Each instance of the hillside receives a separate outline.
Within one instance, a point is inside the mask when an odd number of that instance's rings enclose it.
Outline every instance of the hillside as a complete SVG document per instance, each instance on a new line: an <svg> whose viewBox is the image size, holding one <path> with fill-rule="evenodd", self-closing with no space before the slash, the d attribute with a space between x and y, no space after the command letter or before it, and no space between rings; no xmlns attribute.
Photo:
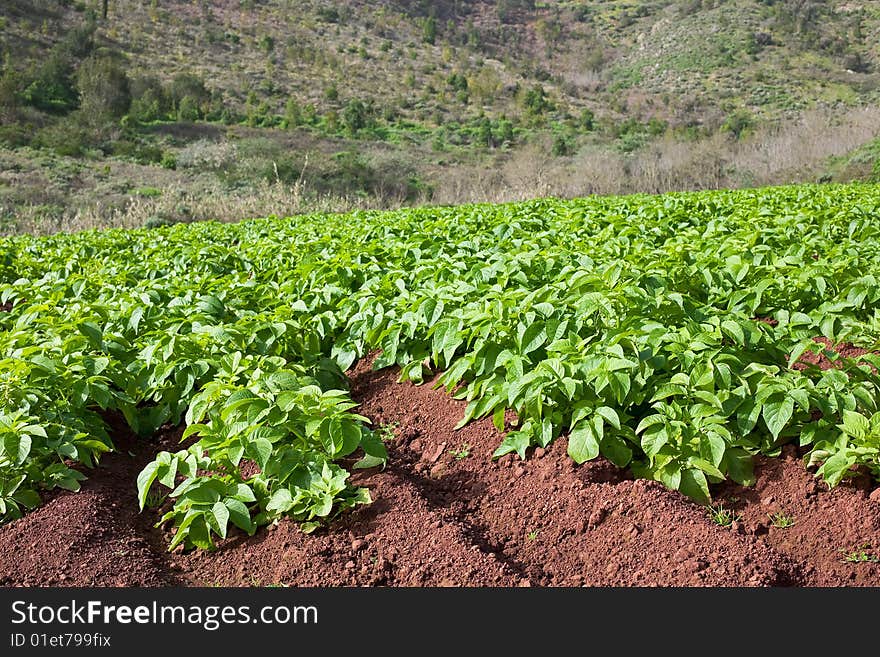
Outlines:
<svg viewBox="0 0 880 657"><path fill-rule="evenodd" d="M0 213L8 230L23 226L38 230L45 218L55 227L147 220L168 221L202 218L218 211L204 200L231 195L226 207L245 213L289 212L303 199L329 207L520 198L548 193L567 195L744 185L873 175L874 160L849 157L877 137L877 117L871 113L880 89L880 2L759 1L711 2L531 2L527 0L429 2L292 2L288 0L144 1L109 0L104 18L100 1L11 0L0 7L0 51L6 54L0 94ZM283 186L284 209L261 204L269 192L252 193L257 184Z"/></svg>

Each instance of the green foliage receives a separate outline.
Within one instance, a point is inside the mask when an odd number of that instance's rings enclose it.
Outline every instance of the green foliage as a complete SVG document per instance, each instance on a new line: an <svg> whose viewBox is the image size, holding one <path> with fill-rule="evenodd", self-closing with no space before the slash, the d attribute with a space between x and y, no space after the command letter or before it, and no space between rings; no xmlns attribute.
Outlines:
<svg viewBox="0 0 880 657"><path fill-rule="evenodd" d="M880 556L870 551L872 547L870 543L865 543L852 550L840 549L843 563L880 563Z"/></svg>
<svg viewBox="0 0 880 657"><path fill-rule="evenodd" d="M548 99L545 91L542 85L537 84L527 90L523 98L523 105L527 112L535 116L538 116L552 109L553 106Z"/></svg>
<svg viewBox="0 0 880 657"><path fill-rule="evenodd" d="M361 130L367 127L369 112L367 107L360 99L352 99L346 105L342 113L342 122L345 129L348 134L354 136Z"/></svg>
<svg viewBox="0 0 880 657"><path fill-rule="evenodd" d="M74 115L66 117L38 131L33 140L34 145L51 150L62 156L79 157L85 155L88 150L95 147L93 134L83 126Z"/></svg>
<svg viewBox="0 0 880 657"><path fill-rule="evenodd" d="M595 128L595 116L593 111L588 108L584 108L579 117L578 124L579 128L587 132L592 132Z"/></svg>
<svg viewBox="0 0 880 657"><path fill-rule="evenodd" d="M380 352L375 368L399 366L401 379L421 382L439 370L438 384L468 403L458 426L486 416L503 432L508 409L519 419L494 454L522 456L561 437L575 462L604 458L707 504L714 484L728 479L750 486L753 454L777 455L789 441L808 449L807 464L833 486L860 467L880 476L880 357L837 358L833 369L794 366L804 352L824 349L815 336L875 349L880 339L878 262L880 187L855 185L583 199L261 219L234 225L212 223L0 240L0 357L0 494L6 519L36 505L40 492L58 487L76 489L85 472L112 446L102 415L116 412L142 437L167 424L187 423L185 434L198 440L190 449L158 455L137 481L141 503L166 492L174 505L161 521L175 526L174 545L210 547L234 526L247 533L285 516L309 530L370 497L350 484L343 465L380 466L387 457L382 441L354 411L343 372L367 353ZM342 154L352 176L363 167L355 155Z"/></svg>
<svg viewBox="0 0 880 657"><path fill-rule="evenodd" d="M725 509L722 502L717 504L708 506L708 510L709 516L713 523L722 527L729 527L735 522L739 521L740 516L730 509Z"/></svg>
<svg viewBox="0 0 880 657"><path fill-rule="evenodd" d="M37 69L30 82L22 93L22 99L27 104L47 112L64 113L77 107L78 99L72 62L64 59L60 54L52 53L46 61Z"/></svg>
<svg viewBox="0 0 880 657"><path fill-rule="evenodd" d="M422 38L423 42L432 45L435 43L437 32L437 22L435 16L430 16L422 21Z"/></svg>
<svg viewBox="0 0 880 657"><path fill-rule="evenodd" d="M784 529L792 527L795 523L795 521L793 517L781 511L779 511L767 515L772 525L777 528Z"/></svg>
<svg viewBox="0 0 880 657"><path fill-rule="evenodd" d="M177 112L177 119L180 121L197 121L200 117L200 112L198 102L193 97L186 95L179 101Z"/></svg>
<svg viewBox="0 0 880 657"><path fill-rule="evenodd" d="M115 60L109 57L90 57L81 64L77 73L77 86L82 112L92 120L102 120L106 117L111 119L120 117L128 111L131 103L131 94L128 76Z"/></svg>
<svg viewBox="0 0 880 657"><path fill-rule="evenodd" d="M810 465L820 465L817 472L832 486L838 484L843 478L856 475L855 466L865 466L876 476L880 477L880 412L867 416L853 410L843 409L841 413L842 423L836 426L838 432L834 432L817 441L808 461Z"/></svg>
<svg viewBox="0 0 880 657"><path fill-rule="evenodd" d="M563 134L556 134L554 137L551 150L553 155L558 156L571 156L574 152L574 145L571 138L567 135Z"/></svg>
<svg viewBox="0 0 880 657"><path fill-rule="evenodd" d="M203 80L199 77L195 75L187 73L180 73L175 76L169 84L166 92L172 106L179 112L180 107L186 99L188 104L195 106L200 114L203 112L203 108L211 101L211 95L205 86Z"/></svg>
<svg viewBox="0 0 880 657"><path fill-rule="evenodd" d="M721 127L722 131L726 132L738 139L744 136L754 126L754 120L751 114L744 110L739 110L727 117Z"/></svg>

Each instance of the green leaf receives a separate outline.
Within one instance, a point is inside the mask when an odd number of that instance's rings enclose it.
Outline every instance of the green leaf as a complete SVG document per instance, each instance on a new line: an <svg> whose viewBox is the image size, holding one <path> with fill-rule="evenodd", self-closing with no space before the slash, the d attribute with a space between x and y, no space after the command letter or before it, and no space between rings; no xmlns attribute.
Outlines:
<svg viewBox="0 0 880 657"><path fill-rule="evenodd" d="M594 412L605 419L608 424L619 430L621 427L621 422L617 411L612 408L605 406L600 406Z"/></svg>
<svg viewBox="0 0 880 657"><path fill-rule="evenodd" d="M770 432L774 439L777 438L788 422L792 417L794 406L793 400L789 397L784 395L774 394L764 402L762 415Z"/></svg>
<svg viewBox="0 0 880 657"><path fill-rule="evenodd" d="M250 534L254 531L255 527L245 504L240 500L232 498L226 498L223 502L228 512L228 518L234 525Z"/></svg>
<svg viewBox="0 0 880 657"><path fill-rule="evenodd" d="M209 517L211 526L222 538L226 538L227 532L227 525L230 518L230 513L226 505L222 502L218 500L213 506Z"/></svg>
<svg viewBox="0 0 880 657"><path fill-rule="evenodd" d="M736 415L736 422L739 433L743 435L748 435L753 431L760 417L762 409L762 405L756 402L752 399L747 399L737 408Z"/></svg>
<svg viewBox="0 0 880 657"><path fill-rule="evenodd" d="M31 437L25 432L20 434L7 434L3 440L3 445L4 451L8 458L12 460L14 464L19 465L23 464L30 453L32 445Z"/></svg>
<svg viewBox="0 0 880 657"><path fill-rule="evenodd" d="M755 483L753 458L749 453L739 448L730 448L725 453L722 467L733 481L743 486L751 486Z"/></svg>
<svg viewBox="0 0 880 657"><path fill-rule="evenodd" d="M847 475L851 466L855 463L855 459L848 455L846 451L842 450L831 455L818 470L817 474L822 476L829 486L833 488L838 485L843 478Z"/></svg>
<svg viewBox="0 0 880 657"><path fill-rule="evenodd" d="M581 464L587 461L594 459L599 455L600 449L598 436L596 436L593 425L589 420L584 420L579 423L570 431L568 441L568 454L576 463Z"/></svg>
<svg viewBox="0 0 880 657"><path fill-rule="evenodd" d="M375 432L365 430L361 439L361 446L364 450L365 456L354 464L354 469L365 469L380 466L384 467L388 458L387 449Z"/></svg>
<svg viewBox="0 0 880 657"><path fill-rule="evenodd" d="M443 301L432 298L428 298L422 303L421 307L422 315L426 325L429 327L433 327L439 320L442 315L444 309L444 305Z"/></svg>
<svg viewBox="0 0 880 657"><path fill-rule="evenodd" d="M530 446L531 442L530 434L524 431L509 432L500 445L493 453L491 458L495 459L515 451L523 461L526 457L526 449Z"/></svg>
<svg viewBox="0 0 880 657"><path fill-rule="evenodd" d="M725 478L724 474L710 462L701 458L689 458L689 464L694 466L705 474L720 480L724 480Z"/></svg>
<svg viewBox="0 0 880 657"><path fill-rule="evenodd" d="M710 431L700 437L700 453L702 458L710 462L716 467L721 463L724 456L727 445L723 438L716 433Z"/></svg>
<svg viewBox="0 0 880 657"><path fill-rule="evenodd" d="M665 425L655 425L648 428L643 434L641 438L641 445L646 455L650 458L656 455L669 441L669 437L667 429Z"/></svg>
<svg viewBox="0 0 880 657"><path fill-rule="evenodd" d="M738 323L732 320L726 320L721 323L722 331L734 340L737 345L744 346L746 341L742 328Z"/></svg>
<svg viewBox="0 0 880 657"><path fill-rule="evenodd" d="M272 443L268 440L263 438L259 438L247 444L245 448L247 455L255 461L262 471L265 469L273 450Z"/></svg>
<svg viewBox="0 0 880 657"><path fill-rule="evenodd" d="M361 444L362 434L360 425L350 420L343 420L339 422L339 430L342 436L342 450L336 455L340 457L347 456L356 450Z"/></svg>
<svg viewBox="0 0 880 657"><path fill-rule="evenodd" d="M705 504L712 500L709 493L708 483L704 474L700 469L690 468L681 471L681 481L678 490L695 501Z"/></svg>
<svg viewBox="0 0 880 657"><path fill-rule="evenodd" d="M160 467L160 464L154 461L146 465L137 478L137 483L138 499L140 510L143 511L150 488L153 482L157 478Z"/></svg>
<svg viewBox="0 0 880 657"><path fill-rule="evenodd" d="M622 468L627 466L632 459L633 453L627 442L618 436L606 434L600 443L600 453L618 467Z"/></svg>
<svg viewBox="0 0 880 657"><path fill-rule="evenodd" d="M519 338L519 342L518 346L521 354L526 355L538 349L545 344L547 339L543 322L535 322L526 327L522 334Z"/></svg>
<svg viewBox="0 0 880 657"><path fill-rule="evenodd" d="M87 337L92 347L99 350L102 348L103 340L103 333L100 327L92 322L82 322L77 325L77 329L85 336Z"/></svg>
<svg viewBox="0 0 880 657"><path fill-rule="evenodd" d="M437 324L433 336L433 354L436 356L442 354L444 364L449 365L457 349L463 341L460 335L461 324L458 320L445 320Z"/></svg>
<svg viewBox="0 0 880 657"><path fill-rule="evenodd" d="M291 491L287 488L281 488L273 492L266 506L266 510L271 513L275 513L282 514L287 512L293 505L293 501Z"/></svg>
<svg viewBox="0 0 880 657"><path fill-rule="evenodd" d="M859 413L847 410L842 412L843 423L840 427L850 436L857 439L863 439L870 433L871 429L870 423L868 419Z"/></svg>

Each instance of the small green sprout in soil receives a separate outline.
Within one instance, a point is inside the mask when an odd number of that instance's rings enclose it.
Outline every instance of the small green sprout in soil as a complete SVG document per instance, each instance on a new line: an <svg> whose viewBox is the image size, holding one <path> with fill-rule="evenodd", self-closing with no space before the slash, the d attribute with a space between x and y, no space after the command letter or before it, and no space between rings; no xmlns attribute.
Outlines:
<svg viewBox="0 0 880 657"><path fill-rule="evenodd" d="M400 424L396 422L392 422L390 423L382 424L377 431L377 434L383 443L393 441L395 437L395 430Z"/></svg>
<svg viewBox="0 0 880 657"><path fill-rule="evenodd" d="M839 550L843 556L843 562L848 563L880 563L880 556L868 551L872 549L870 543L866 543L849 552L844 549Z"/></svg>
<svg viewBox="0 0 880 657"><path fill-rule="evenodd" d="M795 519L791 516L780 511L768 515L771 522L772 526L782 529L789 528L795 524Z"/></svg>
<svg viewBox="0 0 880 657"><path fill-rule="evenodd" d="M465 459L469 457L471 452L471 446L467 443L463 443L457 449L453 449L451 452L453 456L456 460L461 460Z"/></svg>
<svg viewBox="0 0 880 657"><path fill-rule="evenodd" d="M739 520L740 516L730 509L725 509L723 503L719 502L718 504L708 506L709 515L712 522L722 527L730 527L734 522Z"/></svg>

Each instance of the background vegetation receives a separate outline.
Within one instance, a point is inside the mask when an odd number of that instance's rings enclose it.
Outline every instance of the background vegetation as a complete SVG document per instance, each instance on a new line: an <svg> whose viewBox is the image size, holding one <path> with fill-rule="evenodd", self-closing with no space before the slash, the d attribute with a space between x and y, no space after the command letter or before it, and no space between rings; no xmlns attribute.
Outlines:
<svg viewBox="0 0 880 657"><path fill-rule="evenodd" d="M481 0L356 2L268 0L6 0L0 8L0 230L40 232L108 225L138 225L336 209L577 195L879 178L880 2L845 3L802 0L532 2L528 0Z"/></svg>

